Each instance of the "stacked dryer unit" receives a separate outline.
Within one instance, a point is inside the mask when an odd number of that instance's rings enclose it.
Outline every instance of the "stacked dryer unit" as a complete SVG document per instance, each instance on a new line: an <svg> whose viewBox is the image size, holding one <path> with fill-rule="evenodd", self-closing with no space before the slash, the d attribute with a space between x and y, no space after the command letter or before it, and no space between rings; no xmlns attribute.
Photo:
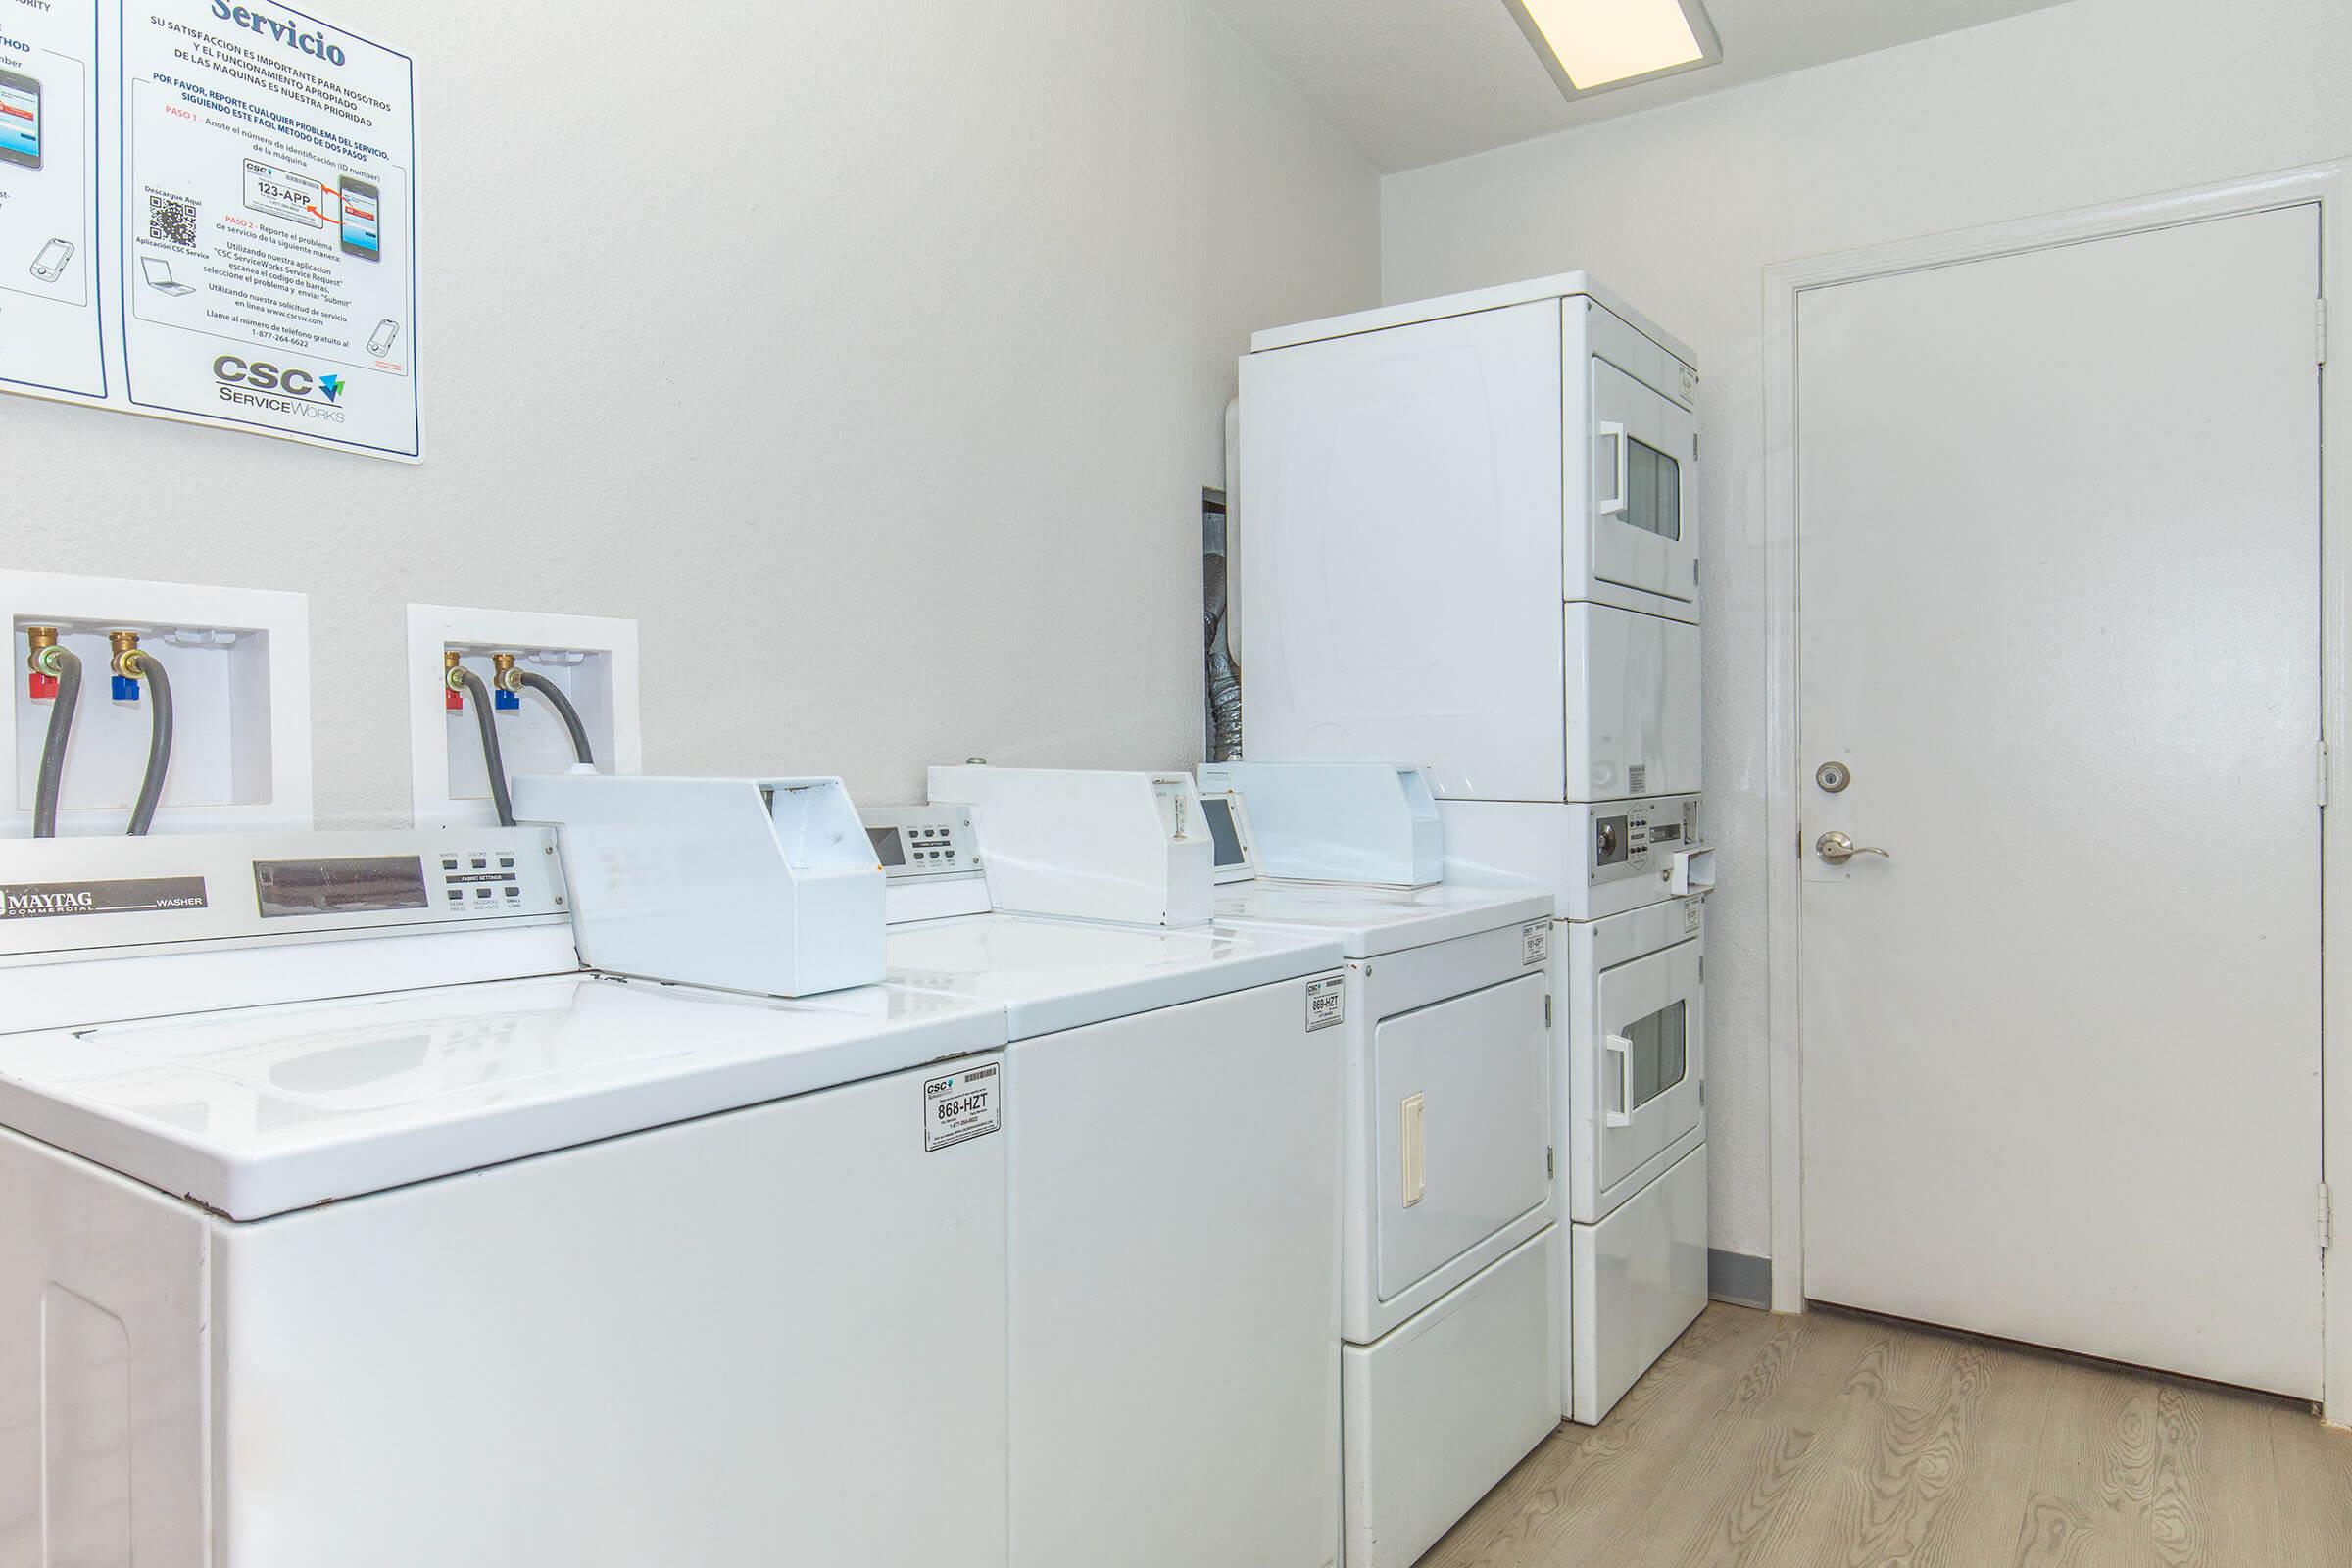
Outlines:
<svg viewBox="0 0 2352 1568"><path fill-rule="evenodd" d="M1567 1407L1575 1420L1595 1423L1704 1306L1707 1277L1701 898L1713 876L1701 816L1698 576L1691 504L1696 496L1695 372L1689 350L1580 272L1257 333L1241 366L1242 458L1234 551L1233 626L1244 671L1244 750L1250 759L1411 758L1434 778L1451 874L1534 877L1555 893L1554 989L1568 1012L1555 1107L1562 1142L1557 1201L1570 1223L1566 1290Z"/></svg>

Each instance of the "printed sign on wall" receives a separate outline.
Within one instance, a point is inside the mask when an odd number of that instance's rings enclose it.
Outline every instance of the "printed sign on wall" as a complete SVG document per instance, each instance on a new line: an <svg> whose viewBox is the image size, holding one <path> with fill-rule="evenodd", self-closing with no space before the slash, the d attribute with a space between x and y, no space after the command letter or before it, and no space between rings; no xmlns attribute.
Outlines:
<svg viewBox="0 0 2352 1568"><path fill-rule="evenodd" d="M416 462L421 451L416 373L416 220L414 62L406 55L287 6L220 0L0 0L0 386ZM29 282L53 308L21 346L6 290L8 254L34 241L33 227L46 234ZM98 172L115 180L103 214L87 192L74 220L67 200L94 146ZM75 85L59 44L81 36L97 92ZM45 18L39 29L16 27L17 11ZM34 152L10 155L30 133Z"/></svg>
<svg viewBox="0 0 2352 1568"><path fill-rule="evenodd" d="M32 393L103 400L107 394L99 291L97 166L99 30L96 0L0 0L0 386Z"/></svg>

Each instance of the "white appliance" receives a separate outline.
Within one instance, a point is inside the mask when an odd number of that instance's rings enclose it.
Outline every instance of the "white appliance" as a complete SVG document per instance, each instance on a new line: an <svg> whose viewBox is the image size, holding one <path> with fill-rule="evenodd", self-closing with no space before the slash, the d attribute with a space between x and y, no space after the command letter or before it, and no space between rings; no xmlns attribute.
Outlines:
<svg viewBox="0 0 2352 1568"><path fill-rule="evenodd" d="M1238 792L1249 802L1255 837L1255 860L1260 874L1289 879L1413 887L1435 884L1444 876L1444 838L1432 782L1425 769L1350 760L1237 761L1202 763L1198 775L1203 791Z"/></svg>
<svg viewBox="0 0 2352 1568"><path fill-rule="evenodd" d="M1560 1320L1565 1240L1555 1223L1552 1062L1555 1020L1549 981L1552 900L1544 890L1441 886L1404 889L1260 879L1236 883L1218 895L1220 924L1331 936L1346 954L1343 1269L1343 1472L1346 1556L1349 1568L1408 1568L1558 1424L1563 1411Z"/></svg>
<svg viewBox="0 0 2352 1568"><path fill-rule="evenodd" d="M1687 350L1579 272L1258 333L1240 367L1244 485L1234 545L1233 632L1244 671L1245 754L1271 758L1407 757L1428 762L1442 800L1567 803L1684 794L1699 790L1698 613L1692 512L1695 493L1694 375Z"/></svg>
<svg viewBox="0 0 2352 1568"><path fill-rule="evenodd" d="M1702 1310L1708 1296L1705 1127L1704 900L1687 896L1592 922L1565 922L1568 1068L1557 1088L1555 1107L1568 1152L1562 1191L1569 1216L1570 1410L1577 1421L1595 1424Z"/></svg>
<svg viewBox="0 0 2352 1568"><path fill-rule="evenodd" d="M1711 891L1715 884L1715 858L1701 796L1563 805L1494 802L1446 802L1444 809L1447 864L1451 873L1476 877L1528 877L1553 888L1563 919L1599 919L1667 899Z"/></svg>
<svg viewBox="0 0 2352 1568"><path fill-rule="evenodd" d="M542 828L466 831L37 841L0 849L0 959L11 1001L0 1045L0 1562L253 1568L504 1568L525 1562L1004 1562L1007 1340L1001 1006L869 987L804 1004L578 973L554 836Z"/></svg>
<svg viewBox="0 0 2352 1568"><path fill-rule="evenodd" d="M1438 788L1449 876L1533 879L1555 893L1554 992L1577 1013L1596 980L1571 967L1574 922L1603 921L1704 894L1715 877L1701 808L1695 375L1690 351L1583 273L1572 273L1257 333L1240 368L1244 489L1238 500L1231 613L1248 753L1289 757L1405 756L1427 760ZM1571 1210L1570 1254L1586 1258L1591 1289L1567 1280L1568 1406L1577 1420L1595 1420L1704 1304L1704 1131L1692 1068L1693 1130L1606 1215ZM1634 1279L1666 1267L1676 1288L1611 1289L1612 1267ZM1572 1152L1594 1137L1585 1121L1567 1123Z"/></svg>
<svg viewBox="0 0 2352 1568"><path fill-rule="evenodd" d="M998 908L1163 926L1197 925L1209 915L1211 850L1191 776L1107 770L1006 768L976 763L930 768L927 792L932 803L975 807L992 898Z"/></svg>
<svg viewBox="0 0 2352 1568"><path fill-rule="evenodd" d="M1024 786L956 767L955 787L990 804L866 808L864 818L888 861L890 846L932 845L921 861L892 869L891 988L1005 1010L1010 1275L1010 1561L1019 1568L1194 1568L1206 1563L1311 1568L1336 1562L1339 1539L1339 1262L1341 1062L1346 1007L1338 941L1211 924L1161 927L1157 892L1141 889L1146 918L1127 925L1049 916L1101 899L1106 866L1164 864L1173 817L1130 803L1180 799L1203 857L1181 874L1207 887L1206 841L1193 793L1159 790L1160 775L1131 774L1135 792L1028 774L1033 789L1081 816L1012 808ZM987 912L994 876L1009 863L1035 914ZM941 876L936 867L978 858L987 869Z"/></svg>
<svg viewBox="0 0 2352 1568"><path fill-rule="evenodd" d="M1236 790L1203 788L1200 796L1212 842L1214 883L1221 888L1233 883L1252 880L1255 876L1255 836L1245 798Z"/></svg>
<svg viewBox="0 0 2352 1568"><path fill-rule="evenodd" d="M691 778L585 773L518 776L512 783L518 819L557 826L573 895L576 935L585 962L609 971L784 996L805 996L881 980L885 881L854 806L839 778Z"/></svg>

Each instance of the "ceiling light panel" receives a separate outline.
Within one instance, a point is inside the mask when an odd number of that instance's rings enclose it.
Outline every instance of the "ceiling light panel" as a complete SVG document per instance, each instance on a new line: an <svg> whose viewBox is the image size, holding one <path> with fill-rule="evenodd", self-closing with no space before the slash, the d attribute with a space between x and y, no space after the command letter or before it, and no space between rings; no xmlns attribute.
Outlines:
<svg viewBox="0 0 2352 1568"><path fill-rule="evenodd" d="M1506 0L1507 5L1565 95L1573 97L1713 64L1721 60L1720 43L1699 0Z"/></svg>

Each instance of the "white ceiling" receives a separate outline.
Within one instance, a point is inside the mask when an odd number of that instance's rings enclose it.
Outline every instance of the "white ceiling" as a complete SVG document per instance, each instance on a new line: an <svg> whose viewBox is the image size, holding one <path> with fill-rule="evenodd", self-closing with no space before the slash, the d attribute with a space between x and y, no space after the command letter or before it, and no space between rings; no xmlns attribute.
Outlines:
<svg viewBox="0 0 2352 1568"><path fill-rule="evenodd" d="M2043 8L2063 0L1704 0L1723 44L1724 60L1716 66L1570 101L1564 98L1502 0L1203 0L1374 167L1385 173L1451 159L1566 128Z"/></svg>

